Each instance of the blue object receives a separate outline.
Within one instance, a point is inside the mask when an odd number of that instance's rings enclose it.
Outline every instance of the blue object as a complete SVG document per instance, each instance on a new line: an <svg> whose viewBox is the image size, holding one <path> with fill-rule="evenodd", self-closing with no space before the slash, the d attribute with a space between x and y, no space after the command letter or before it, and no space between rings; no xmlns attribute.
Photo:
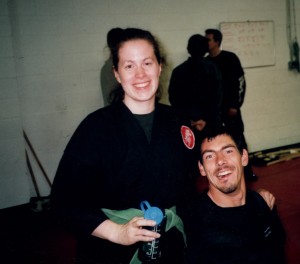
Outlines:
<svg viewBox="0 0 300 264"><path fill-rule="evenodd" d="M151 207L149 203L150 202L144 201L143 200L140 204L141 209L144 213L144 218L150 220L154 220L158 226L162 221L164 216L162 210L157 207Z"/></svg>

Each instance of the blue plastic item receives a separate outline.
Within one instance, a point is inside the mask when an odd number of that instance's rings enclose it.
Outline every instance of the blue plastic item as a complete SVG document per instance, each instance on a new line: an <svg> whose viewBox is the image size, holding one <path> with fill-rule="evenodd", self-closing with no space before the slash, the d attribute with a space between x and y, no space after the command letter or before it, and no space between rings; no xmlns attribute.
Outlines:
<svg viewBox="0 0 300 264"><path fill-rule="evenodd" d="M158 226L162 221L164 216L162 210L157 207L151 207L148 201L142 201L140 204L141 209L144 213L144 217L145 219L154 220Z"/></svg>

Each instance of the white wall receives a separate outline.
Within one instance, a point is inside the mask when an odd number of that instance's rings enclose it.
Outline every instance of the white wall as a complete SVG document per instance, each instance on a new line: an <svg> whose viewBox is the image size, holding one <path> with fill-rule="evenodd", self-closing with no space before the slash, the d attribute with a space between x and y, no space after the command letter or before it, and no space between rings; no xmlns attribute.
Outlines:
<svg viewBox="0 0 300 264"><path fill-rule="evenodd" d="M204 34L204 30L209 27L218 27L219 23L224 21L273 20L275 25L276 65L268 67L245 69L248 87L244 105L242 109L246 130L246 136L250 151L266 149L300 142L300 74L289 70L287 66L290 56L287 42L286 23L286 2L282 0L212 0L155 0L149 1L140 0L0 0L0 174L0 209L28 202L30 197L36 195L27 170L24 151L25 147L21 129L25 130L39 158L52 181L64 148L78 124L88 113L103 106L100 83L100 72L109 54L105 47L107 31L113 27L139 27L148 29L157 35L167 56L168 64L164 71L164 86L167 87L168 79L173 68L187 58L186 46L189 36L196 33ZM38 179L41 195L48 195L50 189L31 155L30 157L35 174ZM297 18L300 22L300 0L295 0ZM167 102L167 94L165 90L163 102ZM298 36L300 26L298 21Z"/></svg>
<svg viewBox="0 0 300 264"><path fill-rule="evenodd" d="M20 100L18 94L18 86L14 61L14 53L12 45L11 25L9 18L7 5L6 1L1 0L0 3L0 208L12 206L24 203L29 200L30 196L28 178L26 174L26 167L24 147L22 131L22 118Z"/></svg>

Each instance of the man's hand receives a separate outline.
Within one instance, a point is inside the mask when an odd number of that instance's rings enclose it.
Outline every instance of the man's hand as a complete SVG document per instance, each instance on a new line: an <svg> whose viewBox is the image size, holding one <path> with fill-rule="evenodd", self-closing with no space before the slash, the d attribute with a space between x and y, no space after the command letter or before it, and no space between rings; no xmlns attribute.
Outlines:
<svg viewBox="0 0 300 264"><path fill-rule="evenodd" d="M194 121L192 119L191 123L192 127L195 127L198 131L202 131L203 129L206 125L206 121L205 121L201 119L200 120Z"/></svg>
<svg viewBox="0 0 300 264"><path fill-rule="evenodd" d="M238 111L237 109L233 108L229 108L227 114L229 117L233 117L237 115Z"/></svg>

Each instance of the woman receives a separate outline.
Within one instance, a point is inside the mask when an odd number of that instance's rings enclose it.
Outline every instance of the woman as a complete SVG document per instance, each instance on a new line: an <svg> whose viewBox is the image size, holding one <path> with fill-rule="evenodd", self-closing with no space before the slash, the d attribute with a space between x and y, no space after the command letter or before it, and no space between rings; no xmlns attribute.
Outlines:
<svg viewBox="0 0 300 264"><path fill-rule="evenodd" d="M194 144L194 137L188 126L176 118L170 107L157 102L156 98L162 66L162 60L157 42L149 31L133 28L119 30L118 36L110 46L115 76L120 85L121 92L111 105L96 111L84 119L75 132L67 146L58 168L51 193L52 209L78 237L77 263L135 263L139 263L136 253L141 243L148 242L160 237L161 257L157 263L182 263L184 243L184 237L181 232L180 223L161 235L143 228L156 225L154 221L144 219L141 215L129 217L128 221L120 223L112 218L109 213L136 212L140 207L141 201L147 200L150 204L165 210L166 213L171 207L176 218L173 206L183 206L192 192L188 172L190 157Z"/></svg>

